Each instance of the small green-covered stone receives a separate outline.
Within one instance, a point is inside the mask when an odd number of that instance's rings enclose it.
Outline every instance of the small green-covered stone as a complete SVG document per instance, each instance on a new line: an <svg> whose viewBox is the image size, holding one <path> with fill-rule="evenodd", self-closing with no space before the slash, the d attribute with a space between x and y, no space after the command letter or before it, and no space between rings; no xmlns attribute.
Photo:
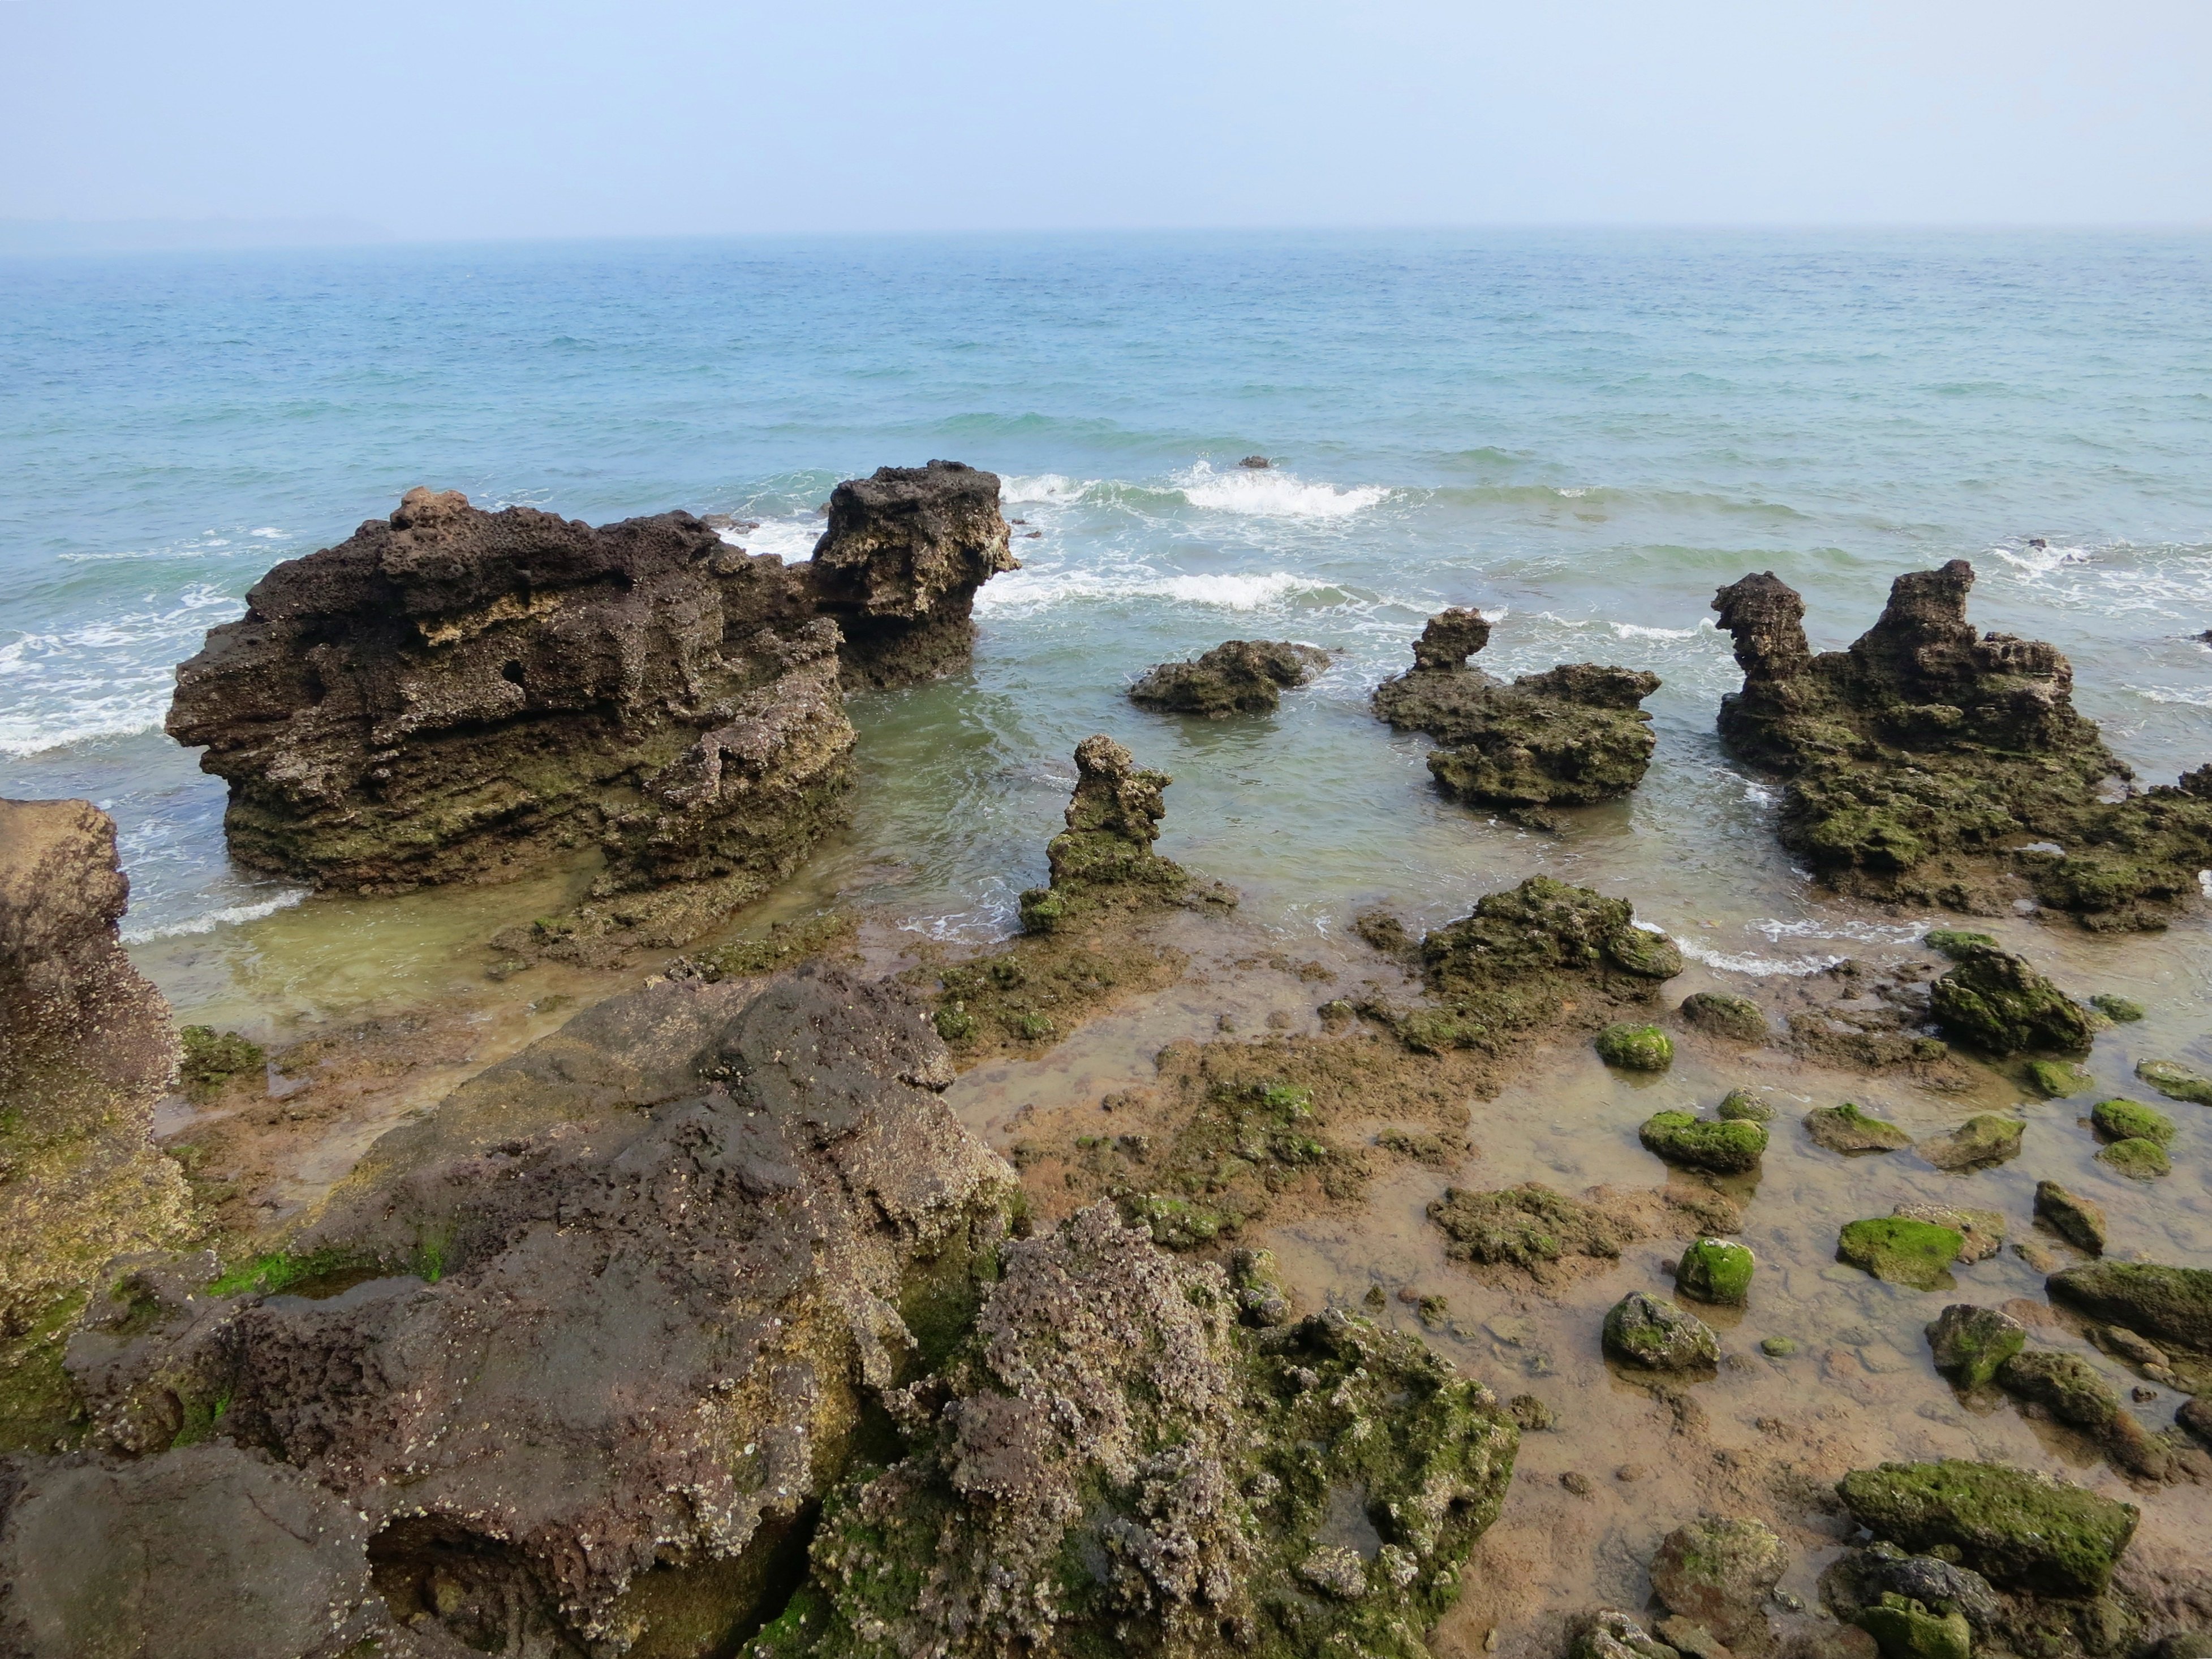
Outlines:
<svg viewBox="0 0 2212 1659"><path fill-rule="evenodd" d="M1850 1153L1894 1151L1911 1146L1911 1137L1898 1125L1867 1115L1855 1103L1846 1102L1836 1107L1815 1109L1806 1115L1805 1127L1815 1143L1835 1152Z"/></svg>
<svg viewBox="0 0 2212 1659"><path fill-rule="evenodd" d="M1777 1335L1763 1339L1759 1345L1761 1352L1772 1358L1786 1358L1795 1355L1798 1351L1799 1345L1791 1338Z"/></svg>
<svg viewBox="0 0 2212 1659"><path fill-rule="evenodd" d="M1935 1367L1966 1389L1988 1385L2002 1364L2023 1349L2027 1331L2020 1322L1996 1310L1966 1304L1952 1304L1925 1328Z"/></svg>
<svg viewBox="0 0 2212 1659"><path fill-rule="evenodd" d="M2069 1062L2045 1060L2035 1060L2027 1062L2025 1070L2029 1085L2045 1098L2063 1098L2082 1092L2092 1086L2093 1079L2077 1066Z"/></svg>
<svg viewBox="0 0 2212 1659"><path fill-rule="evenodd" d="M1718 1340L1710 1328L1669 1301L1638 1291L1630 1293L1607 1313L1602 1329L1602 1346L1607 1354L1617 1359L1647 1370L1677 1371L1710 1367L1718 1364Z"/></svg>
<svg viewBox="0 0 2212 1659"><path fill-rule="evenodd" d="M1655 1024L1616 1024L1598 1033L1595 1045L1601 1058L1608 1064L1624 1069L1656 1072L1665 1070L1672 1064L1673 1048L1670 1038Z"/></svg>
<svg viewBox="0 0 2212 1659"><path fill-rule="evenodd" d="M2132 1023L2144 1018L2145 1010L2142 1005L2130 999L2112 994L2100 994L2090 998L2090 1006L2115 1023Z"/></svg>
<svg viewBox="0 0 2212 1659"><path fill-rule="evenodd" d="M1763 1042L1768 1034L1766 1016L1757 1003L1743 996L1712 992L1698 992L1685 999L1679 1010L1685 1021L1698 1029L1724 1038L1748 1043Z"/></svg>
<svg viewBox="0 0 2212 1659"><path fill-rule="evenodd" d="M2133 1139L2150 1139L2163 1146L2170 1142L2177 1130L2172 1119L2156 1109L2122 1097L2099 1102L2091 1110L2091 1124L2100 1137L2109 1141Z"/></svg>
<svg viewBox="0 0 2212 1659"><path fill-rule="evenodd" d="M1723 1120L1766 1123L1777 1115L1772 1103L1751 1091L1735 1090L1725 1096L1717 1108L1717 1115Z"/></svg>
<svg viewBox="0 0 2212 1659"><path fill-rule="evenodd" d="M1963 1613L1954 1610L1942 1615L1931 1613L1919 1601L1893 1593L1884 1593L1880 1603L1863 1609L1856 1622L1875 1638L1884 1659L1971 1659L1972 1628Z"/></svg>
<svg viewBox="0 0 2212 1659"><path fill-rule="evenodd" d="M2212 1080L2176 1062L2148 1059L2136 1064L2136 1076L2167 1097L2199 1104L2212 1105Z"/></svg>
<svg viewBox="0 0 2212 1659"><path fill-rule="evenodd" d="M2110 1144L2100 1152L2098 1158L2122 1176L2140 1180L2161 1177L2171 1174L2172 1165L2164 1147L2156 1141L2141 1138L2125 1138Z"/></svg>
<svg viewBox="0 0 2212 1659"><path fill-rule="evenodd" d="M2064 996L2051 981L2018 955L1978 943L1952 952L1955 965L1935 982L1930 990L1930 1012L1945 1036L2002 1056L2038 1048L2063 1053L2087 1052L2095 1030L2092 1014Z"/></svg>
<svg viewBox="0 0 2212 1659"><path fill-rule="evenodd" d="M1944 1287L1953 1282L1947 1268L1957 1259L1965 1243L1964 1235L1954 1229L1896 1217L1861 1219L1847 1224L1840 1233L1837 1257L1885 1281L1925 1291Z"/></svg>
<svg viewBox="0 0 2212 1659"><path fill-rule="evenodd" d="M1948 1170L1971 1170L2004 1161L2019 1154L2025 1127L2019 1120L1981 1113L1947 1133L1921 1143L1914 1149L1932 1165Z"/></svg>
<svg viewBox="0 0 2212 1659"><path fill-rule="evenodd" d="M2100 1206L2071 1193L2055 1181L2043 1180L2037 1183L2034 1197L2034 1213L2069 1242L2094 1255L2101 1255L2106 1240L2106 1220Z"/></svg>
<svg viewBox="0 0 2212 1659"><path fill-rule="evenodd" d="M1646 1149L1671 1164L1721 1173L1740 1173L1757 1167L1767 1145L1767 1130L1759 1123L1737 1121L1703 1121L1679 1110L1656 1113L1639 1127L1639 1139Z"/></svg>
<svg viewBox="0 0 2212 1659"><path fill-rule="evenodd" d="M2136 1530L2138 1509L2042 1475L1998 1464L1945 1459L1939 1462L1889 1463L1846 1474L1837 1492L1852 1516L1881 1539L1920 1553L1946 1549L1995 1583L2040 1595L2085 1598L2100 1594Z"/></svg>
<svg viewBox="0 0 2212 1659"><path fill-rule="evenodd" d="M1963 930L1934 929L1924 936L1923 942L1925 946L1941 955L1955 959L1972 946L1995 947L1998 943L1994 936L1984 933Z"/></svg>
<svg viewBox="0 0 2212 1659"><path fill-rule="evenodd" d="M1707 1237L1697 1240L1686 1249L1677 1267L1677 1287L1681 1294L1711 1304L1734 1306L1745 1304L1756 1265L1753 1251L1741 1243Z"/></svg>

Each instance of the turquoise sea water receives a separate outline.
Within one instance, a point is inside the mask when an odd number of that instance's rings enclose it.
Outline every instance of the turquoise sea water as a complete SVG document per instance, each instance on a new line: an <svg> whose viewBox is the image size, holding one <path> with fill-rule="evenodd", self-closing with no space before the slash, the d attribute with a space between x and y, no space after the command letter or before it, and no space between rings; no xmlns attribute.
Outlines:
<svg viewBox="0 0 2212 1659"><path fill-rule="evenodd" d="M1025 568L984 591L973 675L855 704L865 775L853 835L823 851L812 876L925 931L977 936L1003 927L1057 822L1078 738L1103 728L1176 776L1164 849L1245 889L1261 919L1286 929L1334 927L1372 897L1437 915L1538 866L1601 880L1717 963L1800 969L1871 926L1819 903L1771 845L1769 791L1726 763L1711 735L1714 702L1737 677L1707 606L1717 585L1769 568L1807 592L1816 644L1840 645L1870 623L1894 574L1966 556L1983 625L2054 640L2075 662L2078 701L2148 779L2212 757L2212 235L1474 234L615 243L0 262L0 793L88 796L117 815L136 894L125 932L139 940L241 933L300 895L226 866L219 786L159 732L173 670L270 563L336 541L419 483L599 520L679 506L761 519L747 545L803 558L836 478L941 455L999 471ZM1482 665L1505 673L1587 659L1656 670L1660 750L1645 787L1552 839L1491 823L1431 794L1418 738L1394 738L1364 710L1430 611L1459 602L1504 617ZM1121 690L1148 665L1236 636L1294 637L1340 650L1336 667L1273 718L1206 725L1139 714Z"/></svg>

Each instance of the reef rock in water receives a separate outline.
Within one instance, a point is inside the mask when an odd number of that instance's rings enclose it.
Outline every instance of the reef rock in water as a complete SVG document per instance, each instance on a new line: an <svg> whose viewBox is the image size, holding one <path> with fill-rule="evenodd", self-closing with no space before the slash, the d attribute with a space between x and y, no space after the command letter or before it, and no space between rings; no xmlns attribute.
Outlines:
<svg viewBox="0 0 2212 1659"><path fill-rule="evenodd" d="M2177 787L2125 787L2129 772L2071 703L2072 668L2050 644L1977 631L1965 617L1972 567L1954 560L1940 569L1899 575L1880 620L1847 651L1812 654L1804 635L1802 599L1771 573L1749 575L1718 592L1713 602L1746 676L1741 690L1723 698L1721 736L1737 756L1787 776L1780 835L1832 886L1869 896L1990 914L2027 895L2096 929L2153 927L2198 894L2197 872L2212 864L2212 767L2185 775Z"/></svg>
<svg viewBox="0 0 2212 1659"><path fill-rule="evenodd" d="M1129 689L1130 698L1139 705L1165 712L1197 714L1217 719L1234 713L1265 713L1279 708L1281 690L1304 684L1328 663L1326 651L1290 641L1231 640L1191 660L1157 665Z"/></svg>
<svg viewBox="0 0 2212 1659"><path fill-rule="evenodd" d="M1541 827L1550 827L1547 808L1587 805L1626 794L1642 781L1656 744L1649 715L1638 705L1661 684L1656 675L1588 664L1561 665L1505 684L1465 662L1489 641L1491 625L1476 610L1455 608L1430 619L1414 648L1415 667L1377 687L1372 701L1376 714L1398 729L1426 731L1439 744L1427 762L1439 786L1459 799Z"/></svg>
<svg viewBox="0 0 2212 1659"><path fill-rule="evenodd" d="M1152 851L1165 811L1164 791L1174 781L1168 774L1138 767L1129 749L1103 734L1094 734L1079 744L1075 756L1079 775L1065 816L1066 830L1048 844L1050 885L1025 890L1019 898L1020 916L1029 933L1050 933L1074 918L1109 908L1139 908L1155 903L1234 905L1234 896L1213 883L1196 883L1181 866Z"/></svg>
<svg viewBox="0 0 2212 1659"><path fill-rule="evenodd" d="M748 1651L757 1659L821 1656L1255 1652L1293 1656L1353 1653L1418 1659L1429 1626L1456 1597L1460 1567L1503 1502L1519 1433L1494 1397L1412 1338L1335 1310L1287 1324L1266 1296L1240 1298L1218 1266L1172 1260L1103 1204L1081 1212L1051 1236L1012 1244L972 1334L942 1370L890 1401L913 1449L885 1470L860 1472L828 1500L812 1547L813 1577ZM1249 1306L1267 1328L1239 1323Z"/></svg>
<svg viewBox="0 0 2212 1659"><path fill-rule="evenodd" d="M681 511L595 528L523 507L483 513L458 494L411 490L389 520L371 520L340 545L277 566L249 592L246 617L210 631L205 650L181 667L167 730L232 787L225 824L231 851L242 862L331 887L373 891L507 876L553 851L599 842L609 856L603 895L676 881L720 880L734 904L785 873L842 811L854 736L840 705L841 674L872 685L897 683L966 660L975 586L1012 564L994 475L935 461L840 485L812 562L794 567L726 545L705 523Z"/></svg>
<svg viewBox="0 0 2212 1659"><path fill-rule="evenodd" d="M0 1445L50 1439L63 1425L46 1418L68 1410L52 1337L112 1256L177 1244L190 1232L190 1203L182 1171L149 1139L154 1107L177 1072L179 1042L163 998L129 963L116 933L129 896L112 820L83 801L0 802L0 1370L12 1383L0 1404Z"/></svg>
<svg viewBox="0 0 2212 1659"><path fill-rule="evenodd" d="M467 1650L533 1654L727 1651L787 1591L811 1509L872 1428L874 1399L935 1364L972 1318L1015 1199L1014 1173L969 1134L938 1097L953 1069L923 1010L884 988L824 970L782 980L733 1013L734 986L664 982L594 1008L557 1035L542 1061L526 1050L380 1144L312 1231L258 1280L288 1292L263 1295L180 1267L131 1274L70 1344L68 1362L92 1413L91 1446L114 1466L157 1473L217 1437L273 1455L290 1504L312 1517L329 1493L363 1522L328 1530L334 1583L366 1571L398 1620L434 1626ZM0 1570L18 1583L64 1571L65 1528L4 1540ZM14 1476L32 1496L82 1484L69 1459L19 1466ZM118 1580L134 1530L120 1527L72 1545L109 1552ZM246 1583L288 1569L277 1537L268 1557L234 1562ZM139 1504L163 1504L168 1486L151 1474L123 1481Z"/></svg>

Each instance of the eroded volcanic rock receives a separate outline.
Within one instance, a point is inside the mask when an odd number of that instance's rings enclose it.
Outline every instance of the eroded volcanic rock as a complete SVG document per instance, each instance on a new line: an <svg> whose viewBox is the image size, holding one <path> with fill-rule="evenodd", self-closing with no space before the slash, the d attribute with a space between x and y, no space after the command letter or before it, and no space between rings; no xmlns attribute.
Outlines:
<svg viewBox="0 0 2212 1659"><path fill-rule="evenodd" d="M1713 602L1746 676L1741 690L1724 697L1718 724L1724 741L1741 758L1787 776L1780 835L1832 884L1870 896L1990 913L2023 892L2096 928L2152 927L2197 894L2197 872L2212 862L2212 769L2186 774L2178 784L2119 793L2129 772L2071 703L2072 668L2050 644L1977 631L1965 617L1972 567L1955 559L1940 569L1899 576L1880 620L1847 651L1812 654L1805 640L1802 599L1771 573L1750 575L1719 591Z"/></svg>
<svg viewBox="0 0 2212 1659"><path fill-rule="evenodd" d="M1217 719L1234 713L1270 713L1279 707L1281 690L1302 684L1328 664L1327 652L1290 641L1231 640L1191 660L1157 665L1131 687L1128 695L1139 705L1166 712L1197 714Z"/></svg>
<svg viewBox="0 0 2212 1659"><path fill-rule="evenodd" d="M1414 648L1414 669L1380 684L1373 696L1374 711L1396 729L1425 731L1438 741L1428 764L1441 787L1460 799L1547 828L1547 808L1589 805L1626 793L1640 783L1656 742L1641 703L1661 683L1648 672L1586 664L1564 665L1505 684L1465 662L1488 643L1491 624L1474 610L1455 608L1430 619Z"/></svg>
<svg viewBox="0 0 2212 1659"><path fill-rule="evenodd" d="M217 1296L181 1271L139 1273L71 1343L68 1360L92 1411L93 1443L107 1454L167 1462L172 1445L214 1434L266 1449L367 1517L367 1561L395 1617L434 1620L468 1648L507 1652L608 1650L683 1631L705 1651L750 1620L787 1565L810 1507L845 1468L869 1400L933 1364L970 1318L1002 1235L1015 1178L937 1098L952 1068L923 1011L890 991L828 970L778 981L732 1018L711 1019L721 988L663 983L625 999L533 1072L527 1064L424 1120L365 1166L293 1253L311 1274L284 1296ZM538 1074L577 1081L550 1103L531 1082Z"/></svg>
<svg viewBox="0 0 2212 1659"><path fill-rule="evenodd" d="M190 1231L190 1205L182 1171L149 1139L154 1107L175 1073L179 1041L162 997L129 963L116 933L129 896L112 820L83 801L0 802L0 1370L27 1365L59 1381L49 1325L117 1255L176 1244ZM0 1410L0 1444L38 1437L39 1389L18 1382Z"/></svg>
<svg viewBox="0 0 2212 1659"><path fill-rule="evenodd" d="M975 586L1012 563L994 475L938 461L840 485L813 562L796 567L726 545L708 525L681 511L596 527L525 507L482 513L459 494L411 490L389 520L369 520L346 543L276 567L249 593L246 617L210 631L205 650L181 667L167 730L232 786L225 829L240 861L331 887L375 891L513 874L551 851L599 842L609 857L601 896L677 880L722 882L725 906L743 902L787 872L842 810L854 736L840 705L841 678L891 684L965 660Z"/></svg>
<svg viewBox="0 0 2212 1659"><path fill-rule="evenodd" d="M1024 890L1018 902L1025 931L1049 934L1076 918L1104 908L1139 908L1157 902L1234 904L1234 896L1213 883L1195 883L1182 866L1152 851L1165 811L1164 791L1174 781L1168 774L1138 767L1129 750L1102 733L1079 743L1075 756L1079 776L1065 814L1066 829L1048 843L1049 886Z"/></svg>
<svg viewBox="0 0 2212 1659"><path fill-rule="evenodd" d="M1052 1235L1012 1245L973 1332L945 1369L893 1401L913 1449L885 1471L859 1475L825 1503L810 1583L748 1651L759 1659L887 1653L971 1656L1104 1652L1420 1655L1425 1632L1457 1595L1459 1567L1503 1502L1519 1433L1494 1396L1412 1338L1334 1310L1289 1324L1266 1297L1240 1299L1218 1265L1170 1259L1103 1204L1081 1212ZM1366 1551L1346 1544L1339 1508L1348 1495L1379 1539Z"/></svg>

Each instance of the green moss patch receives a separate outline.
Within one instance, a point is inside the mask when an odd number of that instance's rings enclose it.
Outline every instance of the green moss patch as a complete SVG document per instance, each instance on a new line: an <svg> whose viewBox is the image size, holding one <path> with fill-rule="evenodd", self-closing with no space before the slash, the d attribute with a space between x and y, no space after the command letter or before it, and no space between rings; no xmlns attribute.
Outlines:
<svg viewBox="0 0 2212 1659"><path fill-rule="evenodd" d="M2108 1141L2136 1139L2150 1140L2163 1146L2170 1143L2176 1131L2172 1120L2154 1108L2122 1097L2099 1102L2091 1110L2091 1122L2097 1135Z"/></svg>
<svg viewBox="0 0 2212 1659"><path fill-rule="evenodd" d="M2046 1477L1999 1464L1946 1460L1938 1462L1890 1463L1847 1474L1838 1485L1838 1494L1850 1515L1880 1538L1912 1552L1944 1550L2000 1586L2045 1595L2085 1597L2100 1593L2132 1537L2140 1515L2136 1508Z"/></svg>
<svg viewBox="0 0 2212 1659"><path fill-rule="evenodd" d="M2135 1069L2136 1077L2167 1097L2197 1104L2212 1105L2212 1079L2174 1061L2148 1060L2139 1062Z"/></svg>
<svg viewBox="0 0 2212 1659"><path fill-rule="evenodd" d="M1639 1127L1639 1139L1645 1148L1670 1164L1721 1173L1741 1173L1757 1168L1767 1146L1768 1133L1762 1123L1743 1121L1701 1121L1686 1112L1668 1111L1655 1114Z"/></svg>
<svg viewBox="0 0 2212 1659"><path fill-rule="evenodd" d="M1540 1184L1530 1183L1508 1189L1484 1192L1448 1188L1442 1198L1429 1204L1426 1214L1449 1236L1448 1254L1456 1258L1487 1264L1503 1263L1528 1267L1574 1255L1613 1260L1636 1236L1632 1230L1595 1207L1568 1198Z"/></svg>
<svg viewBox="0 0 2212 1659"><path fill-rule="evenodd" d="M1677 1290L1686 1297L1716 1305L1740 1306L1746 1303L1756 1266L1753 1252L1741 1243L1704 1237L1690 1244L1677 1266Z"/></svg>
<svg viewBox="0 0 2212 1659"><path fill-rule="evenodd" d="M2172 1171L2168 1152L2160 1143L2148 1139L2126 1138L2113 1142L2101 1149L2097 1158L2117 1172L2131 1179L2143 1180L2166 1176Z"/></svg>
<svg viewBox="0 0 2212 1659"><path fill-rule="evenodd" d="M1883 1280L1923 1291L1948 1287L1954 1282L1948 1268L1958 1258L1966 1239L1957 1230L1903 1218L1890 1217L1863 1219L1848 1224L1838 1237L1838 1258Z"/></svg>
<svg viewBox="0 0 2212 1659"><path fill-rule="evenodd" d="M236 1032L219 1032L209 1025L189 1025L179 1031L183 1053L178 1076L188 1097L199 1103L212 1100L234 1077L262 1075L266 1066L266 1051Z"/></svg>
<svg viewBox="0 0 2212 1659"><path fill-rule="evenodd" d="M1607 1064L1623 1069L1652 1072L1666 1070L1673 1060L1673 1045L1668 1035L1655 1024L1623 1023L1606 1027L1595 1039L1595 1050Z"/></svg>

